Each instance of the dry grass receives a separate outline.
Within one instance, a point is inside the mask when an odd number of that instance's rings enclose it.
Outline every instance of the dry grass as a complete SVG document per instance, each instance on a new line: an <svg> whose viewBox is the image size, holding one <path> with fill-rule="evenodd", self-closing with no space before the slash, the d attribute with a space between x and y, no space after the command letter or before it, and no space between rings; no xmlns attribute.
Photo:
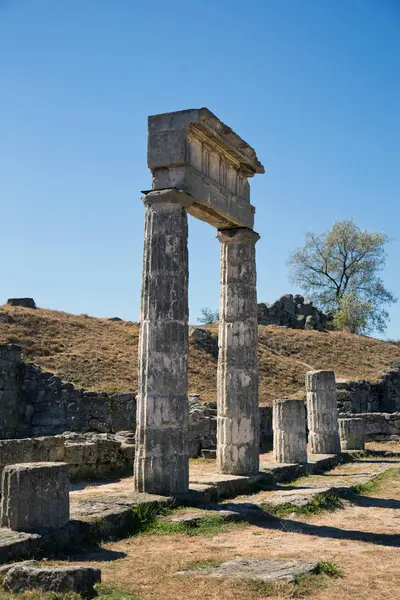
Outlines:
<svg viewBox="0 0 400 600"><path fill-rule="evenodd" d="M104 585L137 594L141 600L256 600L263 598L283 599L306 597L312 600L365 600L369 598L380 600L399 598L400 576L398 558L400 539L396 515L400 501L400 476L398 471L389 477L381 479L379 485L367 496L354 498L353 503L346 501L343 509L311 516L300 516L272 521L199 537L189 537L184 534L164 535L142 535L104 545L105 554L90 553L80 557L80 565L86 564L101 567ZM193 576L176 576L176 572L198 564L218 563L238 556L283 559L298 558L337 565L342 577L319 576L298 586L282 584L274 586L244 580L240 585L232 581L206 578L201 572Z"/></svg>
<svg viewBox="0 0 400 600"><path fill-rule="evenodd" d="M114 392L134 391L137 387L137 356L139 325L130 321L114 322L85 315L72 315L62 312L43 309L32 310L4 305L0 313L0 343L13 342L23 345L25 358L66 380L84 388ZM400 344L339 332L328 332L300 331L264 326L259 326L260 404L269 404L275 397L301 394L304 383L304 375L307 370L325 368L334 369L338 378L353 379L363 378L376 379L381 369L400 361ZM198 393L204 401L216 400L216 377L217 361L210 355L191 344L189 356L189 393ZM216 326L210 326L211 331L216 332Z"/></svg>

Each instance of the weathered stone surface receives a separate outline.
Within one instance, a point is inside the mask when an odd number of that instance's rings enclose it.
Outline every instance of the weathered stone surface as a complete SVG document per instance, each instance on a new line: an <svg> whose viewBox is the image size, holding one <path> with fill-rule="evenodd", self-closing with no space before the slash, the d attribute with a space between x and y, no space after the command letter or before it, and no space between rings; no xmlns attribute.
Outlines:
<svg viewBox="0 0 400 600"><path fill-rule="evenodd" d="M263 581L281 581L292 582L300 575L314 572L317 566L316 562L289 559L284 560L257 558L237 558L223 562L217 566L198 570L194 569L185 571L181 571L176 574L189 575L199 574L211 577L224 577L238 579L249 579Z"/></svg>
<svg viewBox="0 0 400 600"><path fill-rule="evenodd" d="M363 419L364 424L365 441L377 440L395 440L400 438L400 413L377 413L359 413L355 417ZM352 418L355 416L349 413L342 413L338 416L341 418Z"/></svg>
<svg viewBox="0 0 400 600"><path fill-rule="evenodd" d="M217 433L217 470L223 473L238 474L256 474L259 469L259 429L258 390L258 344L255 245L259 238L258 234L247 228L219 231L217 236L221 244L221 282L217 387L218 414Z"/></svg>
<svg viewBox="0 0 400 600"><path fill-rule="evenodd" d="M188 491L188 451L187 440L188 418L188 280L187 217L186 206L192 201L187 195L176 190L164 190L159 192L150 192L144 199L146 208L140 339L139 344L139 386L137 416L137 438L134 473L136 490L167 495Z"/></svg>
<svg viewBox="0 0 400 600"><path fill-rule="evenodd" d="M7 304L13 306L18 306L28 308L35 309L36 307L35 301L31 298L11 298L7 300Z"/></svg>
<svg viewBox="0 0 400 600"><path fill-rule="evenodd" d="M214 335L209 330L197 327L189 327L189 340L196 345L196 347L207 352L215 358L219 357L218 356L218 337Z"/></svg>
<svg viewBox="0 0 400 600"><path fill-rule="evenodd" d="M299 295L286 294L281 297L272 304L264 303L258 304L258 322L263 325L274 325L297 329L311 329L322 330L326 328L332 319L332 317L323 313L316 308L311 301L305 302L303 296Z"/></svg>
<svg viewBox="0 0 400 600"><path fill-rule="evenodd" d="M89 433L85 434L71 433L65 435L11 440L0 440L0 472L6 465L30 462L64 462L68 463L71 480L75 481L99 479L131 475L135 448L135 434L131 432L125 432L125 437L120 437L116 434L103 434Z"/></svg>
<svg viewBox="0 0 400 600"><path fill-rule="evenodd" d="M299 400L283 398L274 400L273 411L273 422L274 440L273 447L275 460L279 463L307 463L307 457L306 415L303 401Z"/></svg>
<svg viewBox="0 0 400 600"><path fill-rule="evenodd" d="M8 571L3 583L5 590L16 593L38 589L42 591L49 592L65 593L72 592L79 594L85 597L90 597L94 595L94 585L101 582L101 573L100 569L88 567L45 567L37 566L17 565Z"/></svg>
<svg viewBox="0 0 400 600"><path fill-rule="evenodd" d="M189 408L188 431L188 450L191 457L200 456L202 448L207 448L211 447L215 448L216 444L217 422L216 416L210 408L206 405L201 403L199 396L189 396Z"/></svg>
<svg viewBox="0 0 400 600"><path fill-rule="evenodd" d="M339 435L342 450L363 450L365 447L365 433L364 420L361 418L339 418L338 425L339 423Z"/></svg>
<svg viewBox="0 0 400 600"><path fill-rule="evenodd" d="M309 440L312 452L318 454L334 454L340 452L340 443L338 429L338 415L335 376L333 371L310 371L306 373L307 412L309 435Z"/></svg>
<svg viewBox="0 0 400 600"><path fill-rule="evenodd" d="M113 432L122 429L136 429L136 394L132 393L109 395L102 392L87 392L61 380L50 373L45 373L38 367L21 361L21 348L16 345L0 345L0 438L18 438L57 435L66 431L95 432Z"/></svg>
<svg viewBox="0 0 400 600"><path fill-rule="evenodd" d="M365 380L352 381L346 380L337 381L338 403L339 412L364 413L376 412L387 413L400 411L400 366L394 364L389 368L383 370L378 381L372 382Z"/></svg>
<svg viewBox="0 0 400 600"><path fill-rule="evenodd" d="M68 465L64 463L25 463L13 465L7 465L2 472L1 527L7 527L15 531L22 531L27 532L42 529L50 529L64 526L69 520L69 482Z"/></svg>
<svg viewBox="0 0 400 600"><path fill-rule="evenodd" d="M254 150L235 133L206 108L200 108L150 116L148 123L148 164L153 176L152 190L158 190L175 187L188 193L195 201L187 208L190 214L218 228L235 227L253 227L255 209L250 204L250 193L248 179L256 173L264 173L264 168L258 160Z"/></svg>

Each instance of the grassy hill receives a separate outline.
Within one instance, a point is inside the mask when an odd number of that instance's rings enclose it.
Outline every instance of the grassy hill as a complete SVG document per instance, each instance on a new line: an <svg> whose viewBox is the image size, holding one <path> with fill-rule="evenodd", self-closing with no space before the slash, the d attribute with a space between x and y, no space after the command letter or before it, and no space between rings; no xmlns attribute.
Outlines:
<svg viewBox="0 0 400 600"><path fill-rule="evenodd" d="M133 391L137 389L137 363L139 323L110 320L43 309L28 309L5 305L0 308L0 343L17 343L22 345L25 359L38 365L44 370L55 373L64 380L85 388L113 392ZM400 344L339 332L300 331L260 325L259 333L260 404L270 404L274 398L302 394L305 371L313 369L334 369L338 379L378 379L380 370L395 362L400 362ZM191 344L189 356L189 392L201 394L202 401L216 400L216 381L217 361L211 355ZM210 329L216 333L218 327L211 325Z"/></svg>

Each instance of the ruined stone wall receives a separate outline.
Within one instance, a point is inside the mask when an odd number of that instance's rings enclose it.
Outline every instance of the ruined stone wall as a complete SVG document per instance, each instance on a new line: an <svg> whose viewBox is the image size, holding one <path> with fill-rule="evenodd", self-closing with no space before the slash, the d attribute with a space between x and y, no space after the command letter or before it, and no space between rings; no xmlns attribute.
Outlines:
<svg viewBox="0 0 400 600"><path fill-rule="evenodd" d="M134 453L134 435L128 433L124 435L102 434L77 434L71 433L65 435L7 440L0 440L0 474L5 465L11 464L33 462L65 462L69 464L70 477L73 481L102 479L115 477L128 476L132 474Z"/></svg>
<svg viewBox="0 0 400 600"><path fill-rule="evenodd" d="M134 393L110 395L102 392L88 392L62 380L50 373L45 373L38 367L21 361L21 351L19 347L10 345L0 345L0 438L17 438L56 435L66 431L89 432L113 432L123 430L134 429L136 425L136 397Z"/></svg>
<svg viewBox="0 0 400 600"><path fill-rule="evenodd" d="M361 418L364 420L365 430L365 436L366 440L396 440L400 438L400 412L389 413L375 412L370 413L361 413L357 414L357 418ZM346 418L351 417L353 413L342 413L338 415L341 418Z"/></svg>
<svg viewBox="0 0 400 600"><path fill-rule="evenodd" d="M21 360L21 350L18 346L10 345L0 345L0 437L14 437L15 433L18 428L19 422L21 418L21 408L19 404L19 394L20 378L19 367Z"/></svg>
<svg viewBox="0 0 400 600"><path fill-rule="evenodd" d="M337 382L338 406L340 412L359 413L368 412L385 412L390 413L400 411L400 367L393 367L382 372L380 378L377 382L373 383L366 380Z"/></svg>
<svg viewBox="0 0 400 600"><path fill-rule="evenodd" d="M264 325L274 325L297 329L322 330L327 328L331 320L330 316L325 314L316 308L311 301L305 301L302 295L285 294L272 304L264 303L258 304L258 323Z"/></svg>

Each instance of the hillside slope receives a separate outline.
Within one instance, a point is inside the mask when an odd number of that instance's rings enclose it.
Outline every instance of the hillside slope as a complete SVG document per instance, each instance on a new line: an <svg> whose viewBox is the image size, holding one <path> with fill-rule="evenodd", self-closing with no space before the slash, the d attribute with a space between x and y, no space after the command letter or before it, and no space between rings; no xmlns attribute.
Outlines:
<svg viewBox="0 0 400 600"><path fill-rule="evenodd" d="M139 327L138 323L103 319L43 309L29 309L5 305L0 308L0 343L17 343L23 346L25 359L38 365L43 369L54 373L63 379L85 388L113 392L133 391L137 389L137 358ZM379 376L379 371L394 362L400 362L400 345L342 332L323 332L282 329L271 326L259 326L260 404L270 404L273 398L301 393L304 386L304 374L308 369L335 369L337 378L352 379L364 378L374 380ZM216 379L217 361L211 355L191 344L189 356L189 392L201 394L202 401L216 400ZM216 333L216 326L209 326Z"/></svg>

